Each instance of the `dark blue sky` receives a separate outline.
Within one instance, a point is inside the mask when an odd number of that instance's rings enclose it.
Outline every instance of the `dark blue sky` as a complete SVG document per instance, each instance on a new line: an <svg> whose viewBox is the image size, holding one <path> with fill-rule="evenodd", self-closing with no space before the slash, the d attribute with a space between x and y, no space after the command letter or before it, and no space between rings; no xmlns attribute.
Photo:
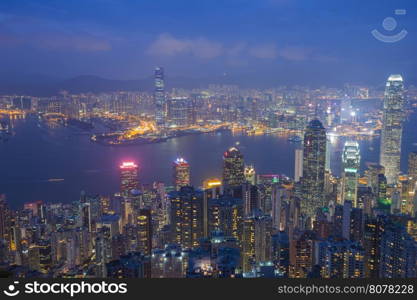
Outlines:
<svg viewBox="0 0 417 300"><path fill-rule="evenodd" d="M148 0L73 0L69 1L29 0L1 0L0 5L0 74L41 74L62 78L86 74L116 79L134 79L150 76L155 65L164 65L168 76L205 77L230 76L252 78L259 81L275 78L277 83L323 84L335 84L347 81L357 83L382 83L390 73L402 73L408 82L417 84L417 0L366 0L334 1L320 0ZM377 40L370 34L374 28L385 34L395 34L405 29L409 34L401 41L394 43L385 43ZM395 30L388 32L381 26L385 17L394 17L398 24ZM394 9L406 9L406 15L395 15Z"/></svg>

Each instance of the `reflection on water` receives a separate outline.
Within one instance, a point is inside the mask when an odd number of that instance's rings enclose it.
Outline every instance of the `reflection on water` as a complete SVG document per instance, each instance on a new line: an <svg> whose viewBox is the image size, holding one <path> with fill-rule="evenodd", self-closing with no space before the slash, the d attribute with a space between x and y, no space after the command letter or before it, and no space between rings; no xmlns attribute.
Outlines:
<svg viewBox="0 0 417 300"><path fill-rule="evenodd" d="M14 127L15 135L8 141L0 144L0 193L6 193L10 203L16 207L25 202L37 200L69 202L78 199L81 190L85 190L89 193L111 194L117 191L119 187L118 171L117 167L122 160L130 159L136 161L140 168L140 179L144 184L157 180L171 184L172 162L180 155L186 158L191 165L192 184L200 186L205 178L221 176L222 154L229 147L238 143L245 157L246 164L253 164L258 173L281 173L293 177L294 167L294 151L300 144L288 142L287 137L272 136L255 136L233 135L227 132L178 137L163 143L137 146L111 147L91 143L88 136L65 127L51 128L38 125L38 120L31 118L15 122ZM408 152L417 149L413 144L417 141L417 133L414 129L417 125L417 117L415 113L405 125L403 143L402 170L406 170ZM361 169L364 170L366 162L377 162L379 155L379 138L359 141L361 149ZM340 174L340 163L344 139L339 137L331 142L331 169L336 174Z"/></svg>

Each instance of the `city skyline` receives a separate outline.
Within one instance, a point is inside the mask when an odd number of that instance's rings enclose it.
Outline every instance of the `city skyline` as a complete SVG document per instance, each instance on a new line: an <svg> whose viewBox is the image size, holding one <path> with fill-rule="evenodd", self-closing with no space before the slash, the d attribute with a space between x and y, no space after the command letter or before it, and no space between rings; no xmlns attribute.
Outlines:
<svg viewBox="0 0 417 300"><path fill-rule="evenodd" d="M406 113L403 91L403 78L399 75L389 75L382 106L371 114L357 115L354 97L338 99L338 109L332 109L326 99L325 110L319 110L322 99L312 105L311 100L303 101L296 108L306 116L302 123L285 129L287 138L300 146L294 148L294 178L279 174L264 174L257 172L257 162L247 163L240 144L231 145L223 152L222 178L206 178L197 186L192 186L193 165L187 162L187 156L179 156L172 163L172 181L141 182L141 167L133 157L118 164L120 189L112 195L81 191L79 199L68 203L29 202L17 210L9 209L6 195L0 196L0 237L1 263L13 274L72 277L82 270L85 277L136 278L263 277L286 278L355 278L376 277L381 278L412 277L417 275L415 201L415 153L410 152L408 162L408 175L400 174L402 118ZM92 107L91 116L110 122L132 120L134 125L115 133L113 123L110 132L92 135L89 143L101 143L101 147L118 147L135 142L137 146L165 142L185 135L221 133L226 130L251 132L256 125L263 136L275 126L280 109L287 111L294 103L290 101L280 102L273 114L269 112L271 96L252 99L241 109L238 105L237 116L229 112L227 102L224 118L229 121L218 127L219 121L202 121L203 115L210 120L213 116L199 106L205 94L177 95L171 96L163 90L163 74L158 67L155 74L155 91L151 99L154 108L140 118L132 114L134 100L124 94L111 100L113 113L97 111L97 104ZM88 123L82 108L77 113L73 106L83 108L88 102L69 100L63 95L66 106L54 99L48 100L37 125L47 124L52 131L76 121L80 129L89 131L100 123ZM358 124L368 124L364 132L373 140L376 131L381 131L381 158L360 173L361 151L358 141L363 128ZM11 97L14 108L1 112L10 118L4 125L6 135L17 124L31 118L34 109L42 109L42 103ZM340 177L332 174L328 147L337 136L336 131L348 135L337 161L342 170ZM35 237L24 230L30 223L49 232L51 239L39 230L40 237ZM358 87L353 89L354 95L368 98L368 90ZM226 95L237 90L225 85ZM246 129L240 127L244 119L249 125ZM358 127L353 133L341 129ZM392 151L394 159L384 159ZM374 122L379 129L369 130ZM103 109L108 109L108 103L103 102ZM213 109L214 117L220 109ZM378 119L369 123L369 117ZM176 261L169 259L174 254Z"/></svg>
<svg viewBox="0 0 417 300"><path fill-rule="evenodd" d="M355 287L356 294L413 294L415 283L398 285L396 280L417 278L417 76L416 2L409 0L334 1L288 0L167 1L93 0L86 1L4 0L0 4L0 170L0 277L15 278L3 291L8 296L20 293L17 281L53 279L101 280L101 290L113 279L204 278L272 278L279 285L289 279L303 279L310 284L335 289L354 287L350 279L385 280ZM330 281L343 279L338 287ZM126 292L121 282L116 289Z"/></svg>

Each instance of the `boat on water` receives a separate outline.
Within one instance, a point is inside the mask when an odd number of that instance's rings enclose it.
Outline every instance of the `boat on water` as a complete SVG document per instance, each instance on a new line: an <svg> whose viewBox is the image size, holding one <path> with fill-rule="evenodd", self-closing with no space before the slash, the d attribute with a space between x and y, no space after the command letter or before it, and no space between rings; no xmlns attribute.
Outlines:
<svg viewBox="0 0 417 300"><path fill-rule="evenodd" d="M107 135L103 134L105 135L93 135L90 139L91 141L96 142L102 145L115 146L121 146L140 145L156 143L158 143L166 141L169 137L140 137L132 139L120 140L118 139L118 135Z"/></svg>
<svg viewBox="0 0 417 300"><path fill-rule="evenodd" d="M51 182L60 182L66 180L62 178L51 178L46 181Z"/></svg>
<svg viewBox="0 0 417 300"><path fill-rule="evenodd" d="M303 139L299 136L290 136L288 139L288 141L295 142L301 142Z"/></svg>

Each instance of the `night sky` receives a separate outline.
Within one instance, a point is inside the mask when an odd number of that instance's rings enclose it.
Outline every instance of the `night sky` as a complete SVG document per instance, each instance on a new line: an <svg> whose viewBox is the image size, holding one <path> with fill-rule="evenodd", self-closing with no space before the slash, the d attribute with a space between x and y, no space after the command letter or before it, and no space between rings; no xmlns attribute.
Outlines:
<svg viewBox="0 0 417 300"><path fill-rule="evenodd" d="M42 75L54 78L68 78L80 75L95 75L111 79L136 79L151 76L153 68L158 65L164 66L170 77L206 78L224 76L239 78L252 78L259 81L275 78L278 84L337 84L345 82L370 84L381 83L392 73L402 73L408 83L417 84L417 1L369 0L365 1L285 0L168 0L164 1L92 0L53 1L45 0L1 0L0 8L0 80L18 81L21 76L33 76ZM409 34L402 40L395 43L384 43L374 38L370 32L377 28L382 34L393 35L405 29ZM398 26L389 32L383 28L382 21L387 17L394 17ZM395 15L395 9L406 9L406 15Z"/></svg>

